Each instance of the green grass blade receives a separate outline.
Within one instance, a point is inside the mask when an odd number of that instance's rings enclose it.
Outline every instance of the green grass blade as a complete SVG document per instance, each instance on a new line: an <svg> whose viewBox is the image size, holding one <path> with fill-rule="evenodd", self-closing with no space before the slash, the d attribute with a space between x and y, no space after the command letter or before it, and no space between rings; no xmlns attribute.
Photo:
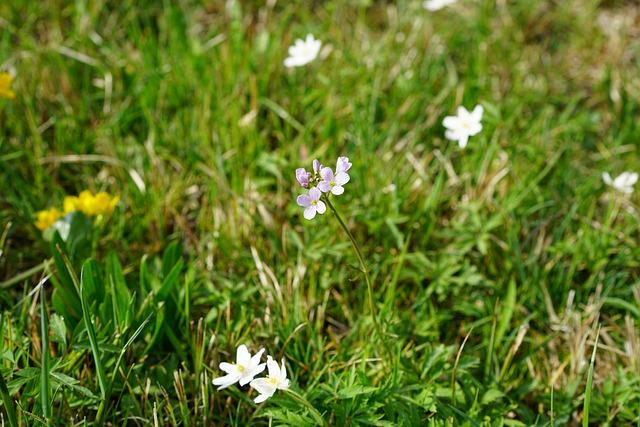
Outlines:
<svg viewBox="0 0 640 427"><path fill-rule="evenodd" d="M596 353L598 344L600 329L599 325L596 335L596 337L591 357L587 380L585 392L585 395L583 411L583 427L589 427L589 415L591 399L593 378L595 363Z"/></svg>
<svg viewBox="0 0 640 427"><path fill-rule="evenodd" d="M81 271L80 288L80 296L83 320L89 337L90 345L96 367L96 372L101 393L101 397L105 400L107 393L107 384L100 356L100 351L96 336L95 330L91 318L91 314L84 293L85 282L92 280L90 259L84 263Z"/></svg>
<svg viewBox="0 0 640 427"><path fill-rule="evenodd" d="M4 407L11 427L18 427L14 401L11 397L3 375L0 374L0 396L3 402Z"/></svg>
<svg viewBox="0 0 640 427"><path fill-rule="evenodd" d="M40 313L41 335L41 389L40 393L43 418L49 422L51 416L50 393L50 384L49 380L50 376L49 355L49 333L48 319L46 309L46 294L43 283L40 284Z"/></svg>

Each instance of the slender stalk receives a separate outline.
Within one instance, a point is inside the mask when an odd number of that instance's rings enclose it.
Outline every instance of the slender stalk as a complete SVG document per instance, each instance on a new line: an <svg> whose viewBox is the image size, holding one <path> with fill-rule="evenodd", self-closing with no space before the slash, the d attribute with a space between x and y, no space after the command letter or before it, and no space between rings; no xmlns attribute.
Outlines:
<svg viewBox="0 0 640 427"><path fill-rule="evenodd" d="M48 267L51 262L51 259L47 259L41 263L23 272L18 274L10 279L6 280L7 281L0 282L0 288L5 288L9 287L30 277L38 273Z"/></svg>
<svg viewBox="0 0 640 427"><path fill-rule="evenodd" d="M0 372L0 396L4 405L5 410L9 421L9 426L14 427L19 427L16 415L15 406L13 399L11 397L3 375Z"/></svg>
<svg viewBox="0 0 640 427"><path fill-rule="evenodd" d="M43 418L46 420L47 425L49 425L51 420L50 385L49 379L50 375L49 358L49 330L48 319L46 309L46 295L44 285L42 285L40 289L41 342L41 393L40 393Z"/></svg>
<svg viewBox="0 0 640 427"><path fill-rule="evenodd" d="M361 270L364 276L367 287L367 296L370 313L373 319L374 325L376 332L383 343L385 348L389 354L389 356L392 356L392 352L388 346L377 317L374 302L373 289L368 270L359 246L357 242L344 221L327 196L323 198L334 214L343 229L349 238L351 242L359 262Z"/></svg>

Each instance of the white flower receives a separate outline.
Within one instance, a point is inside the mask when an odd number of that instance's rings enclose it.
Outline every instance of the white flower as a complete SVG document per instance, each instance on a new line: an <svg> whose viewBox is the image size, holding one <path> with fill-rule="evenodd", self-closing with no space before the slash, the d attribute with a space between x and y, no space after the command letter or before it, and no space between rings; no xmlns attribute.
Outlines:
<svg viewBox="0 0 640 427"><path fill-rule="evenodd" d="M623 193L627 194L631 194L633 191L633 187L638 180L638 173L630 172L623 172L613 180L608 172L604 172L602 175L603 181L608 185Z"/></svg>
<svg viewBox="0 0 640 427"><path fill-rule="evenodd" d="M237 349L236 360L235 364L224 362L220 363L219 368L228 374L224 376L213 379L213 384L219 386L218 391L238 382L241 387L252 381L254 377L264 371L265 367L264 363L260 364L260 359L265 349L260 350L252 357L245 345L240 345Z"/></svg>
<svg viewBox="0 0 640 427"><path fill-rule="evenodd" d="M288 51L289 55L284 61L284 64L287 68L303 66L314 60L317 56L321 47L321 41L314 39L313 34L308 34L305 40L299 39L295 41L294 45L290 46Z"/></svg>
<svg viewBox="0 0 640 427"><path fill-rule="evenodd" d="M458 0L428 0L423 3L423 7L428 10L431 11L436 11L441 9L456 2Z"/></svg>
<svg viewBox="0 0 640 427"><path fill-rule="evenodd" d="M271 356L268 356L267 362L268 372L268 376L264 378L259 378L251 381L250 386L260 393L254 400L257 404L263 402L273 395L277 389L284 390L289 388L289 381L287 377L286 369L283 358L281 367L279 367L277 362L273 360Z"/></svg>
<svg viewBox="0 0 640 427"><path fill-rule="evenodd" d="M477 105L471 113L462 106L458 107L457 114L456 116L448 116L443 119L443 126L447 129L445 133L445 137L450 140L458 141L460 148L466 147L469 137L478 134L482 129L481 121L483 113L483 108L481 105Z"/></svg>
<svg viewBox="0 0 640 427"><path fill-rule="evenodd" d="M321 170L320 174L322 181L318 185L318 189L325 193L330 192L335 195L340 195L344 193L344 185L349 182L350 178L346 172L339 172L335 174L329 167L326 167Z"/></svg>
<svg viewBox="0 0 640 427"><path fill-rule="evenodd" d="M310 189L308 194L304 194L297 197L297 204L305 209L303 213L304 218L308 220L312 220L316 215L316 213L320 214L324 214L326 211L326 205L321 199L320 201L322 193L318 188L314 187Z"/></svg>

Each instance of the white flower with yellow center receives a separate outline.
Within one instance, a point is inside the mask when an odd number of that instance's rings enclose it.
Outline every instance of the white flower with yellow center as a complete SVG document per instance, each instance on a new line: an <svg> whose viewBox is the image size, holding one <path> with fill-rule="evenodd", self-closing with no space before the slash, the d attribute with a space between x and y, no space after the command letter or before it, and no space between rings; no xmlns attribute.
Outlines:
<svg viewBox="0 0 640 427"><path fill-rule="evenodd" d="M285 390L289 388L289 381L287 378L286 368L283 359L280 367L277 362L273 360L271 356L267 357L268 376L264 378L259 378L251 381L250 386L260 393L254 400L255 403L259 403L263 402L272 396L278 390Z"/></svg>
<svg viewBox="0 0 640 427"><path fill-rule="evenodd" d="M260 350L252 357L245 345L240 345L237 349L236 360L236 364L224 362L220 363L219 368L227 374L227 375L214 379L212 383L218 387L218 391L228 387L238 382L242 387L252 381L254 377L264 371L265 367L264 363L260 364L260 359L265 349Z"/></svg>
<svg viewBox="0 0 640 427"><path fill-rule="evenodd" d="M446 116L443 121L443 126L447 129L445 133L445 137L450 140L458 141L460 148L465 148L470 137L479 133L482 129L481 121L483 114L483 107L478 105L470 112L462 106L458 107L457 114L456 116Z"/></svg>

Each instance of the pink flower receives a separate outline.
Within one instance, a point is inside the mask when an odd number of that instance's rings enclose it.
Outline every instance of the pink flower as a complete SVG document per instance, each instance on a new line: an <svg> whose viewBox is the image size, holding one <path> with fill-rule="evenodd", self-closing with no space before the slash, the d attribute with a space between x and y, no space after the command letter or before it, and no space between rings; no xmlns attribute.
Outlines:
<svg viewBox="0 0 640 427"><path fill-rule="evenodd" d="M304 208L304 218L308 220L312 220L317 214L324 214L326 211L326 206L324 202L320 200L322 193L318 188L314 187L309 190L309 195L302 195L298 196L297 201L298 205Z"/></svg>
<svg viewBox="0 0 640 427"><path fill-rule="evenodd" d="M353 164L349 162L349 158L347 157L342 156L337 159L336 168L336 174L337 174L341 172L347 172L351 167L352 165Z"/></svg>
<svg viewBox="0 0 640 427"><path fill-rule="evenodd" d="M304 168L299 168L295 170L296 176L296 178L299 183L302 187L307 188L309 185L309 181L311 177L311 173L307 172Z"/></svg>
<svg viewBox="0 0 640 427"><path fill-rule="evenodd" d="M344 193L344 189L343 185L347 183L350 179L349 175L345 172L341 171L337 172L335 175L331 168L325 167L320 171L320 175L323 180L318 184L318 188L323 192L326 193L330 192L334 195L340 195ZM344 165L340 166L344 168Z"/></svg>

